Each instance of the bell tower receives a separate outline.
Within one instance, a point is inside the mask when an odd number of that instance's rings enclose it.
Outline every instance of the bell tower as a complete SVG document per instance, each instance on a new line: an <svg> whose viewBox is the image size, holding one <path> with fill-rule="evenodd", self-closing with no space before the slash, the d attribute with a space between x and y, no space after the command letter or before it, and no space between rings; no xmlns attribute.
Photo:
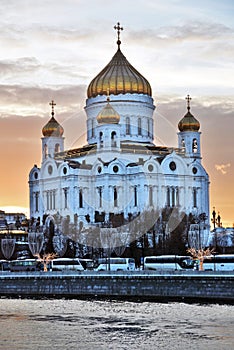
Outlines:
<svg viewBox="0 0 234 350"><path fill-rule="evenodd" d="M178 137L178 147L183 150L186 156L192 158L201 159L200 137L201 133L200 131L199 133L200 125L200 124L198 120L191 114L190 109L191 109L190 104L191 98L188 94L186 98L187 102L187 112L183 118L180 121L178 125L179 130Z"/></svg>
<svg viewBox="0 0 234 350"><path fill-rule="evenodd" d="M63 127L58 123L54 117L55 112L54 111L54 107L56 104L53 99L49 104L51 107L51 118L46 125L42 128L42 133L44 137L42 137L42 162L44 162L48 157L53 158L54 158L55 153L64 151L64 139L63 135L64 131Z"/></svg>

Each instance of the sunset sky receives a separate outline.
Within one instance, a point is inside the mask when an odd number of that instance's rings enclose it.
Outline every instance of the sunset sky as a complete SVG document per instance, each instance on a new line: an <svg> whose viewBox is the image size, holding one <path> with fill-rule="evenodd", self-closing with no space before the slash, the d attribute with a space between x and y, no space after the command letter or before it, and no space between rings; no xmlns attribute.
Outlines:
<svg viewBox="0 0 234 350"><path fill-rule="evenodd" d="M50 118L50 108L49 103L53 98L56 103L55 116L65 129L65 149L86 143L86 118L83 108L85 104L87 86L92 79L110 60L116 51L116 34L113 27L119 20L124 29L121 35L121 49L129 62L149 80L153 91L153 97L157 108L154 115L155 121L155 141L157 145L177 146L178 121L186 114L186 95L191 94L191 113L201 122L203 163L210 177L210 210L214 206L220 213L224 226L232 226L234 219L234 181L233 176L234 154L234 0L198 0L194 2L181 0L56 0L0 0L0 128L1 132L0 143L1 160L0 183L0 208L25 212L29 206L28 193L28 174L34 163L40 167L41 159L41 130Z"/></svg>

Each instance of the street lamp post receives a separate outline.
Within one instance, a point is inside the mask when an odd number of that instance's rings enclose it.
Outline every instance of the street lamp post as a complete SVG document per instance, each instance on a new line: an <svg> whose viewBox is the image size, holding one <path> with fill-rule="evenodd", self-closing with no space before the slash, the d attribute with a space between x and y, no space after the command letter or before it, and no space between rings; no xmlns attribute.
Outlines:
<svg viewBox="0 0 234 350"><path fill-rule="evenodd" d="M144 271L144 233L142 236L142 268Z"/></svg>

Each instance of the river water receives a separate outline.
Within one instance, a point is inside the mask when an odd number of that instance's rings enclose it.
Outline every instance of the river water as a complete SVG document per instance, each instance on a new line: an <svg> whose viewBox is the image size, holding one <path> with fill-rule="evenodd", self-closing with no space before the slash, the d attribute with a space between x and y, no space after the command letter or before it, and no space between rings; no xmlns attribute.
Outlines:
<svg viewBox="0 0 234 350"><path fill-rule="evenodd" d="M0 302L0 350L47 350L54 349L58 350L75 349L81 350L124 349L152 350L156 349L173 350L205 350L229 350L234 348L234 306L230 305L203 304L165 303L113 301L50 299L41 300L27 299L10 299L2 298Z"/></svg>

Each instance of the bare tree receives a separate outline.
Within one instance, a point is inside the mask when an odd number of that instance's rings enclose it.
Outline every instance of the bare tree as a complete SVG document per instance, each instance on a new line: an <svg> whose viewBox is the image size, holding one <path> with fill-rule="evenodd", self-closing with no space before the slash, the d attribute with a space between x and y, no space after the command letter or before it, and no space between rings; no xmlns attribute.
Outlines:
<svg viewBox="0 0 234 350"><path fill-rule="evenodd" d="M211 255L215 253L214 250L215 249L208 249L210 248L204 249L200 249L190 248L186 251L190 254L191 254L194 260L199 260L199 271L203 271L203 263L205 258L209 259L210 257L211 259Z"/></svg>
<svg viewBox="0 0 234 350"><path fill-rule="evenodd" d="M38 261L42 263L44 268L44 272L47 272L48 270L48 265L53 259L57 257L57 254L53 253L46 253L48 254L43 254L42 258L40 255L41 254L37 254L33 255L37 258Z"/></svg>

